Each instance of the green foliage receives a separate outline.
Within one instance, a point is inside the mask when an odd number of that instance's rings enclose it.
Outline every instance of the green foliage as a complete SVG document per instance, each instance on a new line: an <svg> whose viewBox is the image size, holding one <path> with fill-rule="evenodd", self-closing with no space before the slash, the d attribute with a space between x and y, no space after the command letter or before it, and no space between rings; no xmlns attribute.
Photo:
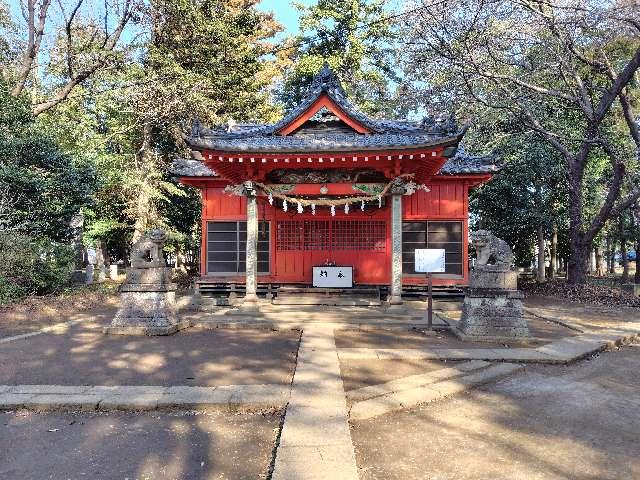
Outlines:
<svg viewBox="0 0 640 480"><path fill-rule="evenodd" d="M318 0L317 4L310 6L296 5L301 13L300 25L302 33L293 40L292 64L285 73L285 81L279 97L288 108L298 103L314 76L326 61L344 82L344 86L349 94L364 111L372 115L389 114L398 107L392 85L399 80L396 70L395 54L393 43L397 36L393 23L384 18L390 14L384 10L384 0Z"/></svg>
<svg viewBox="0 0 640 480"><path fill-rule="evenodd" d="M0 304L8 303L30 294L44 294L58 291L67 284L74 265L74 253L72 247L44 238L37 238L18 233L0 232Z"/></svg>
<svg viewBox="0 0 640 480"><path fill-rule="evenodd" d="M548 239L554 227L558 228L561 240L566 237L568 222L563 199L566 195L563 164L557 159L557 154L551 147L535 138L513 136L504 141L495 153L504 163L503 170L492 179L493 180L471 194L470 210L476 224L481 223L481 227L490 230L499 237L505 239L514 249L517 265L526 266L533 260L538 228L542 227Z"/></svg>
<svg viewBox="0 0 640 480"><path fill-rule="evenodd" d="M25 132L29 125L33 122L30 105L27 98L23 96L16 98L12 97L9 93L9 88L5 81L0 76L0 133L3 137L8 136L20 135Z"/></svg>
<svg viewBox="0 0 640 480"><path fill-rule="evenodd" d="M15 230L37 237L46 237L59 241L68 241L72 233L70 225L72 219L79 211L81 207L89 202L93 178L93 170L91 166L77 162L71 157L60 152L53 140L39 130L24 99L14 99L8 95L6 85L0 82L0 132L0 191L2 195L0 202L0 230Z"/></svg>
<svg viewBox="0 0 640 480"><path fill-rule="evenodd" d="M95 166L96 173L94 201L83 209L85 225L84 242L90 245L103 240L110 251L122 257L134 236L153 226L163 227L169 231L171 247L174 251L198 250L200 221L200 199L196 190L181 186L166 171L177 155L191 155L181 138L196 117L209 124L217 124L232 118L239 120L273 120L277 110L269 101L267 89L274 74L270 61L264 62L263 55L271 46L266 42L279 27L269 16L256 10L252 0L154 0L144 12L143 31L134 54L124 58L118 69L99 72L52 112L40 115L38 121L44 131L55 134L61 147L75 158Z"/></svg>

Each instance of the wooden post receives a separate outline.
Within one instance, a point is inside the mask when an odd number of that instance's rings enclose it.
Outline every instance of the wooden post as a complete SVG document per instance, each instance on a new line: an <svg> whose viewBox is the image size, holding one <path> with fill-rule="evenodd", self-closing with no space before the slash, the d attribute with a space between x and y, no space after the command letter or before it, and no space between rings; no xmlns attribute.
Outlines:
<svg viewBox="0 0 640 480"><path fill-rule="evenodd" d="M428 297L427 320L427 330L431 331L433 328L432 315L433 317L433 301L432 278L432 274L427 272L428 292Z"/></svg>

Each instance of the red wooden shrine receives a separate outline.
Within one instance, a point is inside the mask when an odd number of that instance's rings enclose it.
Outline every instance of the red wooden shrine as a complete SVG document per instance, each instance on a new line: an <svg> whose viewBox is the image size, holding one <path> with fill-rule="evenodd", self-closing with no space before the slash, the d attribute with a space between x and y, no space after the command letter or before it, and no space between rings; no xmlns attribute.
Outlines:
<svg viewBox="0 0 640 480"><path fill-rule="evenodd" d="M391 281L392 219L390 195L377 196L394 179L400 177L414 185L402 197L402 284L423 286L426 277L413 271L413 249L418 248L446 248L447 273L433 276L435 285L464 285L468 278L468 196L471 189L490 179L497 168L489 157L471 157L458 148L465 131L449 121L424 120L416 123L373 119L364 115L349 102L335 75L326 66L316 77L305 98L280 121L273 125L229 124L215 130L196 125L186 140L192 148L194 159L176 161L174 170L182 182L200 188L202 193L202 231L201 276L212 281L240 282L244 281L247 199L230 193L227 188L250 180L258 185L258 283L311 285L313 265L335 264L353 266L354 285L389 285ZM322 202L346 201L364 195L368 200L349 203L346 213L344 205L322 206ZM305 205L299 214L297 199L319 203L315 208Z"/></svg>

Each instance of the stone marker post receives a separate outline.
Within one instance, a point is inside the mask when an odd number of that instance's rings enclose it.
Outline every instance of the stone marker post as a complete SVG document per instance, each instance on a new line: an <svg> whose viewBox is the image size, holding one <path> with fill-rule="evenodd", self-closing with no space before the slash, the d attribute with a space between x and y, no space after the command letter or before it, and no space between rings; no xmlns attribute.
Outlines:
<svg viewBox="0 0 640 480"><path fill-rule="evenodd" d="M94 276L94 268L93 264L89 263L88 263L86 267L85 279L85 283L88 285L93 284Z"/></svg>

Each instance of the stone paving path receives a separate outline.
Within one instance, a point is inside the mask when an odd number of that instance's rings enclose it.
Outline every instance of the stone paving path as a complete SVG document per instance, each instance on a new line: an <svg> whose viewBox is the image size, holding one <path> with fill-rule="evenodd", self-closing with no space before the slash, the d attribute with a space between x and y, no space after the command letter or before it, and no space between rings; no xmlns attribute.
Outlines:
<svg viewBox="0 0 640 480"><path fill-rule="evenodd" d="M277 384L266 384L262 385L228 385L213 387L173 386L169 387L159 386L77 386L55 385L0 385L0 409L28 408L37 410L78 409L87 411L98 410L152 410L171 407L192 408L222 407L233 410L244 408L256 409L273 408L281 408L286 405L289 394L289 386Z"/></svg>
<svg viewBox="0 0 640 480"><path fill-rule="evenodd" d="M288 406L277 452L272 480L314 480L318 479L345 480L357 480L358 476L354 451L350 434L345 396L333 330L331 325L313 325L305 328L299 350L297 367L294 377L290 401Z"/></svg>

